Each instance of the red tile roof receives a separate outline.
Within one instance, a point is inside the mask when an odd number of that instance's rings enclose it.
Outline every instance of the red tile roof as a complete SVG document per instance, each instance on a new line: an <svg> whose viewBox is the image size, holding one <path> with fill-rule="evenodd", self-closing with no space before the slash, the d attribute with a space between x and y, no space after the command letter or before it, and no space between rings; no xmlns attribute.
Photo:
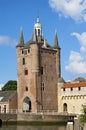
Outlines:
<svg viewBox="0 0 86 130"><path fill-rule="evenodd" d="M63 88L73 88L82 87L86 87L86 82L81 82L77 83L65 83L63 86Z"/></svg>

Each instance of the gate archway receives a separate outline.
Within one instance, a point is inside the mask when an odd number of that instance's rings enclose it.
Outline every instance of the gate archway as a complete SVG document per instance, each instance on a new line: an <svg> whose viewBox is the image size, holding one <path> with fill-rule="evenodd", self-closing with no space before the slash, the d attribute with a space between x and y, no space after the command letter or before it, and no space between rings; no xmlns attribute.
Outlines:
<svg viewBox="0 0 86 130"><path fill-rule="evenodd" d="M64 103L63 106L63 112L67 112L67 103Z"/></svg>
<svg viewBox="0 0 86 130"><path fill-rule="evenodd" d="M25 97L23 101L23 112L31 112L31 101L29 97Z"/></svg>

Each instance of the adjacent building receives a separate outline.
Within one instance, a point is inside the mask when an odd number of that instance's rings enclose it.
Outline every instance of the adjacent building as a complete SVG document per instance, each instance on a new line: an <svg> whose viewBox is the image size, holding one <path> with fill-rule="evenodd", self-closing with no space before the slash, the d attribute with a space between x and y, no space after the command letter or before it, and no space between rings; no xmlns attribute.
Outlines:
<svg viewBox="0 0 86 130"><path fill-rule="evenodd" d="M69 82L65 82L63 78L59 78L58 81L58 94L57 92L58 98L58 112L61 113L67 113L80 114L84 111L81 110L83 110L83 106L86 106L86 80L83 78L77 78L73 81Z"/></svg>
<svg viewBox="0 0 86 130"><path fill-rule="evenodd" d="M17 109L17 92L15 91L0 91L0 113L15 113Z"/></svg>

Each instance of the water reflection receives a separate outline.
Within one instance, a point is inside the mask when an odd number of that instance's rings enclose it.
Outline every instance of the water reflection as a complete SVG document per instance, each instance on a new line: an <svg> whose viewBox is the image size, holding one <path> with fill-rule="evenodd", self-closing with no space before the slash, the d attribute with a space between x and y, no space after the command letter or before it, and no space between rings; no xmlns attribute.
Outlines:
<svg viewBox="0 0 86 130"><path fill-rule="evenodd" d="M0 128L0 130L66 130L66 126L7 126L9 127L4 127Z"/></svg>

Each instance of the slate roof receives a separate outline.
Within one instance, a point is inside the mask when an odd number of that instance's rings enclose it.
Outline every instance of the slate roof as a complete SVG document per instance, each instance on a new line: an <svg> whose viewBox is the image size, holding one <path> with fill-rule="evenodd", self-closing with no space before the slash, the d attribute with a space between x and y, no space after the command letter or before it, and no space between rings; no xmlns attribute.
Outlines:
<svg viewBox="0 0 86 130"><path fill-rule="evenodd" d="M0 91L0 102L6 102L10 100L8 99L11 99L16 93L16 91Z"/></svg>
<svg viewBox="0 0 86 130"><path fill-rule="evenodd" d="M31 44L32 44L36 43L37 45L37 41L33 41L33 39L31 39L24 44L24 48L29 48ZM40 46L43 46L44 44L44 39L41 39L40 44ZM53 48L49 45L48 41L46 47Z"/></svg>
<svg viewBox="0 0 86 130"><path fill-rule="evenodd" d="M65 79L64 81L63 77L61 77L58 79L58 83L65 83Z"/></svg>

